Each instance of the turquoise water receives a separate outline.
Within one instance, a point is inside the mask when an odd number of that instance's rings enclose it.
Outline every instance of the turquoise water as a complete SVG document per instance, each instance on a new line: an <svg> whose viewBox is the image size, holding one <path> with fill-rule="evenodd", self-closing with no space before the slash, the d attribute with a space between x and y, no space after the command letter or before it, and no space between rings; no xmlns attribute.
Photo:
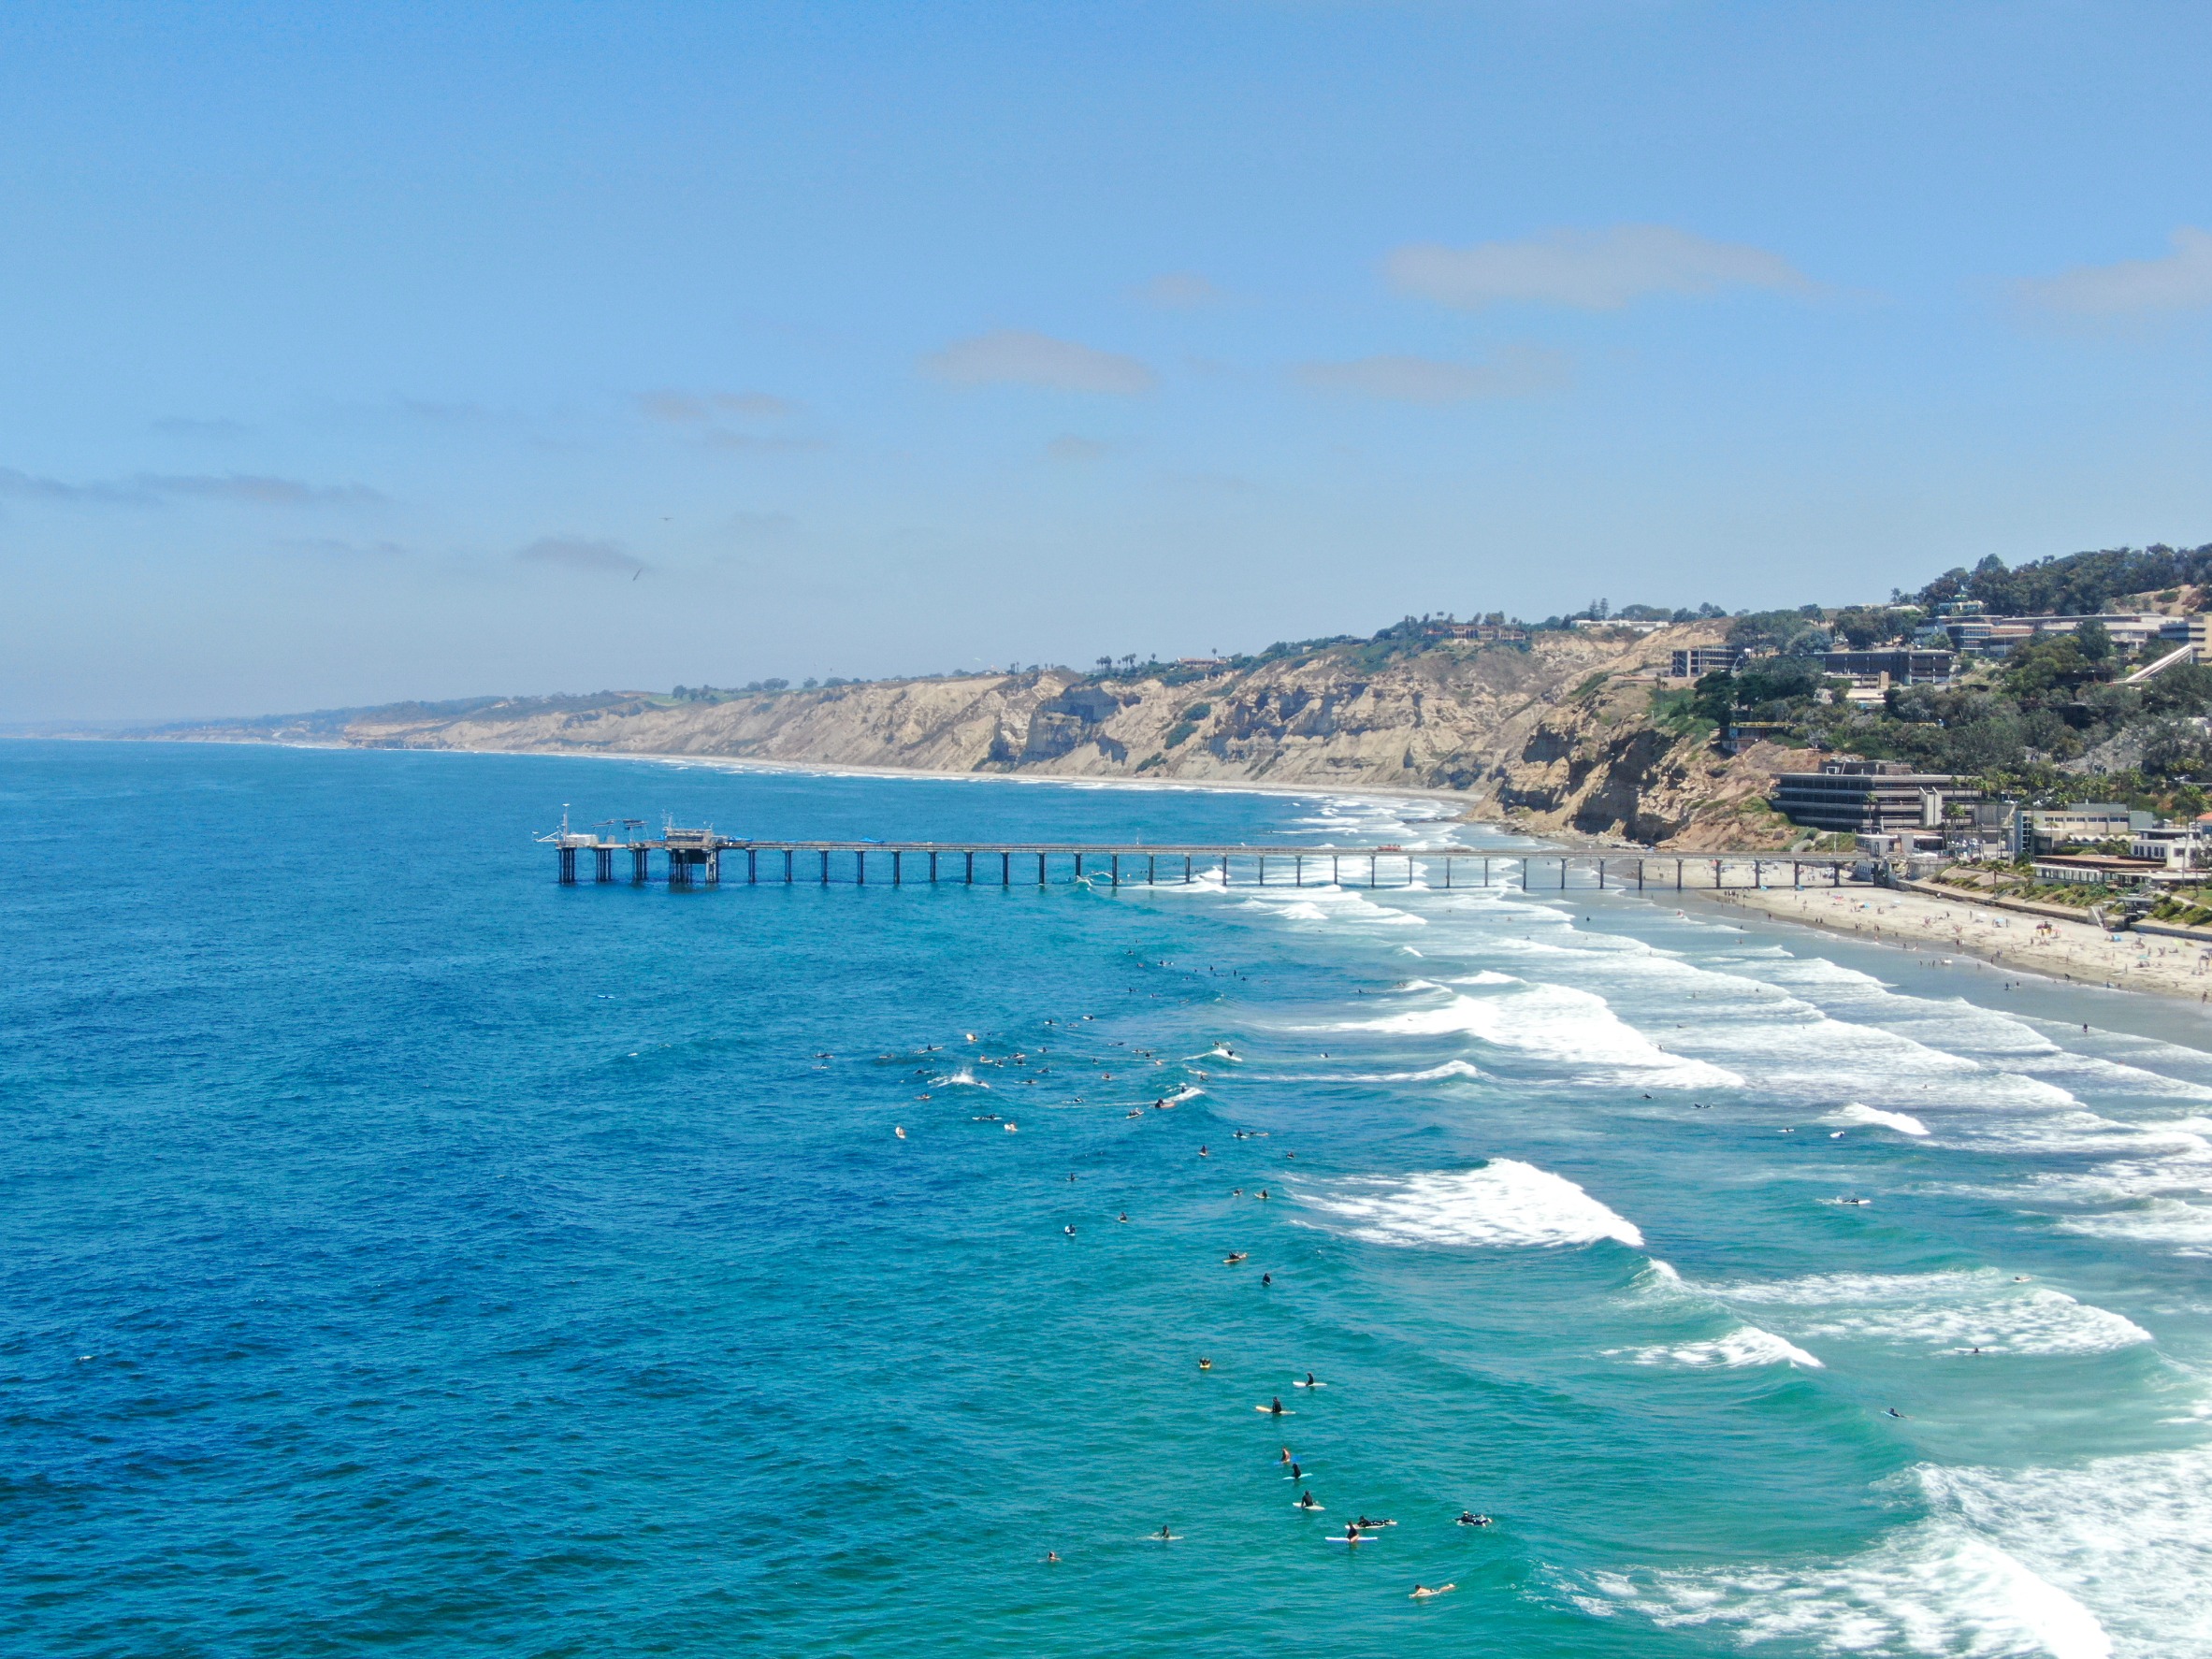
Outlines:
<svg viewBox="0 0 2212 1659"><path fill-rule="evenodd" d="M639 761L18 743L0 749L11 851L0 905L9 972L0 988L2 1639L39 1654L1217 1653L2207 1654L2212 1067L2197 1016L1610 893L727 886L713 893L557 887L532 830L661 811L752 834L1511 844L1409 802L744 772ZM1362 1513L1399 1522L1354 1549L1328 1537Z"/></svg>

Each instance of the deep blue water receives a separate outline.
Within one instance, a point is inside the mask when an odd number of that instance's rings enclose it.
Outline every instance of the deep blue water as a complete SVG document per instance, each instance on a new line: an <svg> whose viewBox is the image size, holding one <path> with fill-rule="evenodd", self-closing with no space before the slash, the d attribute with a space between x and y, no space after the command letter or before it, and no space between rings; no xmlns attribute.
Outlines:
<svg viewBox="0 0 2212 1659"><path fill-rule="evenodd" d="M847 778L593 759L12 743L0 755L12 855L1 890L0 1646L34 1654L1213 1653L2207 1653L2212 1065L2197 1017L1974 973L1612 893L1402 890L758 886L559 888L538 832L558 817L674 816L755 835L1512 843L1419 804L988 782ZM1399 1522L1356 1549L1324 1540L1361 1513Z"/></svg>

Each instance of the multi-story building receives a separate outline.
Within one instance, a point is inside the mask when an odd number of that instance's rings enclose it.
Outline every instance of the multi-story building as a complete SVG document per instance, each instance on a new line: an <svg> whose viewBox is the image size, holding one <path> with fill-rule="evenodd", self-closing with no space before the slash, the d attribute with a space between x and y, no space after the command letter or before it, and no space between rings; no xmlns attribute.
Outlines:
<svg viewBox="0 0 2212 1659"><path fill-rule="evenodd" d="M1721 645L1676 649L1671 653L1670 678L1695 679L1711 672L1732 672L1746 654L1738 648Z"/></svg>
<svg viewBox="0 0 2212 1659"><path fill-rule="evenodd" d="M1847 650L1824 653L1823 666L1828 674L1863 679L1885 679L1887 685L1945 685L1952 674L1953 653L1939 650L1892 649L1862 651Z"/></svg>
<svg viewBox="0 0 2212 1659"><path fill-rule="evenodd" d="M2204 617L2173 617L2153 613L2049 614L2011 617L1988 617L1977 607L1970 613L1945 606L1937 625L1948 635L1955 649L1964 653L2001 656L2021 643L2044 634L2071 634L2092 620L2102 625L2118 649L2133 653L2161 641L2204 645Z"/></svg>
<svg viewBox="0 0 2212 1659"><path fill-rule="evenodd" d="M2131 840L2130 856L2139 860L2156 861L2167 869L2183 871L2202 869L2212 856L2212 841L2206 841L2201 825L2193 822L2186 825L2167 825L2134 830Z"/></svg>
<svg viewBox="0 0 2212 1659"><path fill-rule="evenodd" d="M1896 833L1919 830L1941 830L1949 804L1980 801L1980 793L1948 774L1922 774L1901 763L1839 759L1823 762L1817 772L1777 773L1769 803L1799 825L1829 831L1867 834Z"/></svg>
<svg viewBox="0 0 2212 1659"><path fill-rule="evenodd" d="M2119 802L2083 802L2058 808L2031 809L2025 814L2027 850L2044 854L2072 845L2118 840L2132 840L2137 831L2151 829L2155 820L2151 813L2131 809Z"/></svg>

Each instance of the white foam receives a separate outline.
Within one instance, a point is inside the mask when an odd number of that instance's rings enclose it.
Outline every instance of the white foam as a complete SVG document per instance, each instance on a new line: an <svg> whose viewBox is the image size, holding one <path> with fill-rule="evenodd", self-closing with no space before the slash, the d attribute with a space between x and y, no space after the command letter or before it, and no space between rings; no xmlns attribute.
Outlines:
<svg viewBox="0 0 2212 1659"><path fill-rule="evenodd" d="M2132 1208L2073 1219L2060 1223L2060 1231L2085 1236L2175 1245L2176 1256L2198 1257L2212 1254L2212 1209L2173 1198L2152 1198Z"/></svg>
<svg viewBox="0 0 2212 1659"><path fill-rule="evenodd" d="M1480 1079L1484 1074L1466 1060L1453 1060L1424 1070L1379 1073L1337 1072L1325 1073L1250 1075L1256 1082L1369 1083L1395 1083Z"/></svg>
<svg viewBox="0 0 2212 1659"><path fill-rule="evenodd" d="M1740 1646L1780 1640L1792 1649L1831 1654L1970 1655L1990 1659L2110 1659L2112 1644L2095 1616L2075 1597L2041 1578L2011 1554L1952 1522L1911 1526L1860 1555L1839 1563L1596 1576L1600 1596L1578 1598L1585 1610L1600 1614L1626 1609L1667 1629L1733 1626Z"/></svg>
<svg viewBox="0 0 2212 1659"><path fill-rule="evenodd" d="M2108 1633L2116 1654L2164 1658L2212 1653L2212 1449L2103 1457L2074 1468L1992 1469L1920 1467L1913 1475L1926 1501L1993 1540L2040 1576L2087 1604Z"/></svg>
<svg viewBox="0 0 2212 1659"><path fill-rule="evenodd" d="M941 1087L962 1086L989 1089L990 1085L979 1081L969 1068L963 1066L951 1074L935 1079L935 1085Z"/></svg>
<svg viewBox="0 0 2212 1659"><path fill-rule="evenodd" d="M1945 1351L1978 1347L1984 1353L2086 1354L2109 1351L2152 1340L2150 1334L2125 1318L2043 1285L2018 1283L1994 1268L1915 1275L1832 1274L1772 1282L1702 1287L1725 1304L1754 1306L1793 1337L1872 1342Z"/></svg>
<svg viewBox="0 0 2212 1659"><path fill-rule="evenodd" d="M1368 1020L1347 1022L1336 1028L1410 1035L1468 1034L1493 1045L1614 1077L1628 1073L1646 1084L1684 1089L1740 1086L1741 1076L1701 1060L1669 1053L1620 1018L1601 996L1571 987L1534 984L1509 994L1485 997L1456 996L1447 1003Z"/></svg>
<svg viewBox="0 0 2212 1659"><path fill-rule="evenodd" d="M1540 1168L1512 1159L1496 1159L1475 1170L1426 1172L1407 1176L1354 1178L1337 1183L1324 1192L1295 1195L1311 1208L1348 1222L1350 1235L1379 1244L1544 1247L1589 1244L1608 1237L1636 1248L1643 1244L1641 1231L1574 1183Z"/></svg>
<svg viewBox="0 0 2212 1659"><path fill-rule="evenodd" d="M1926 1136L1929 1132L1925 1124L1910 1115L1871 1107L1858 1103L1852 1103L1827 1116L1822 1121L1835 1124L1886 1127L1912 1136Z"/></svg>
<svg viewBox="0 0 2212 1659"><path fill-rule="evenodd" d="M1607 1352L1626 1357L1633 1363L1648 1365L1672 1364L1692 1367L1743 1367L1785 1363L1820 1369L1823 1362L1782 1337L1754 1325L1740 1325L1720 1337L1671 1346L1663 1345Z"/></svg>

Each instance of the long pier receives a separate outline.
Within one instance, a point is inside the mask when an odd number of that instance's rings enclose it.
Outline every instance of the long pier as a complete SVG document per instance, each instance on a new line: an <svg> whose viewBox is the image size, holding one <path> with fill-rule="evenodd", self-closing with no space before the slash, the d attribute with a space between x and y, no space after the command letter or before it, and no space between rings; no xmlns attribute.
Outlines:
<svg viewBox="0 0 2212 1659"><path fill-rule="evenodd" d="M1635 891L1839 886L1855 855L1659 855L1568 851L1487 852L1438 847L892 842L863 840L749 840L671 828L657 839L613 840L565 832L540 838L557 848L559 884L576 886L587 857L595 883L614 883L619 861L632 886L660 880L674 887L716 887L728 880L751 885L866 885L949 884L1035 887L1059 882L1099 882L1110 887L1207 883L1245 886L1458 887L1492 887L1494 872L1503 871L1505 884L1528 891L1595 887Z"/></svg>

